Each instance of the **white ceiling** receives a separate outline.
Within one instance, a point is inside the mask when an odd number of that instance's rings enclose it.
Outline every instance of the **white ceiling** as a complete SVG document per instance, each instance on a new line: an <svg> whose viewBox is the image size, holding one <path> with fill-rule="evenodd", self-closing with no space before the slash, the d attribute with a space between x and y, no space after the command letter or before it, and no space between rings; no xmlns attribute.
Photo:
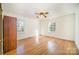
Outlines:
<svg viewBox="0 0 79 59"><path fill-rule="evenodd" d="M79 8L79 4L75 3L23 3L25 4L21 3L3 3L2 5L4 14L5 12L8 13L12 13L13 14L22 16L30 18L36 18L35 13L40 11L43 10L47 10L45 11L49 12L48 17L54 17L63 15L71 13L75 11L78 6Z"/></svg>

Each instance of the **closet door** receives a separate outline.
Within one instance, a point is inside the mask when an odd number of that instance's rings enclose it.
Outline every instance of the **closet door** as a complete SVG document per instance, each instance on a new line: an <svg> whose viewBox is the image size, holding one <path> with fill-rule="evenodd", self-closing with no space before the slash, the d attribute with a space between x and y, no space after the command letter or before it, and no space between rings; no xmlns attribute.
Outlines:
<svg viewBox="0 0 79 59"><path fill-rule="evenodd" d="M3 42L4 40L3 47L3 52L5 53L14 49L16 49L17 43L17 34L16 23L17 19L15 17L5 16L4 17L4 24L3 22L4 26L4 32L3 37L4 35L4 38Z"/></svg>
<svg viewBox="0 0 79 59"><path fill-rule="evenodd" d="M17 33L16 26L17 28L16 22L16 18L14 17L9 17L9 24L8 22L9 30L9 50L11 50L15 49L17 44L16 45L17 39Z"/></svg>

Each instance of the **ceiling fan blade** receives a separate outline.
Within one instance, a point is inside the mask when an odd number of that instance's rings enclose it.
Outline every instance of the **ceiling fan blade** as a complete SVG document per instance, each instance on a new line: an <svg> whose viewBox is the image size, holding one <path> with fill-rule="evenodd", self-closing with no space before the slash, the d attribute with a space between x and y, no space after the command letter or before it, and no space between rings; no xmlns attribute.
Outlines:
<svg viewBox="0 0 79 59"><path fill-rule="evenodd" d="M47 14L48 14L48 12L44 13Z"/></svg>
<svg viewBox="0 0 79 59"><path fill-rule="evenodd" d="M43 14L43 15L46 19L47 16Z"/></svg>

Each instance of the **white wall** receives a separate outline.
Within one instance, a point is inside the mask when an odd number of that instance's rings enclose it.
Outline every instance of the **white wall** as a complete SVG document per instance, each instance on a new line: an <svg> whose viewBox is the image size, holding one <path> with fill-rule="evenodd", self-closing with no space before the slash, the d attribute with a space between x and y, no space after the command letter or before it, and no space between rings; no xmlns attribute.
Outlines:
<svg viewBox="0 0 79 59"><path fill-rule="evenodd" d="M75 22L75 41L78 48L79 50L79 7L78 7L75 14L76 21Z"/></svg>
<svg viewBox="0 0 79 59"><path fill-rule="evenodd" d="M73 13L71 14L70 14L59 17L51 19L49 19L46 21L41 22L41 34L44 35L48 36L52 36L64 39L70 40L74 40L75 38L75 21L74 23L75 19L75 14ZM56 31L54 32L49 33L48 30L48 23L51 22L56 22Z"/></svg>
<svg viewBox="0 0 79 59"><path fill-rule="evenodd" d="M17 32L17 38L18 40L26 38L31 37L36 35L36 31L39 30L38 20L36 19L32 19L28 18L30 19L26 18L19 18L16 20L20 20L19 19L24 22L24 32Z"/></svg>

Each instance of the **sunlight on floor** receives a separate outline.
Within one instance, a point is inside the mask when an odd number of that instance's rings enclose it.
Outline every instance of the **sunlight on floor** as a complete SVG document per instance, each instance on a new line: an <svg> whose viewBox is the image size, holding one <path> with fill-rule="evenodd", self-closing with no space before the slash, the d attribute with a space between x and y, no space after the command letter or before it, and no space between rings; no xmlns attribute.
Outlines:
<svg viewBox="0 0 79 59"><path fill-rule="evenodd" d="M48 41L48 49L49 53L50 53L54 52L56 48L56 44L54 42Z"/></svg>
<svg viewBox="0 0 79 59"><path fill-rule="evenodd" d="M39 31L37 29L35 33L36 35L36 43L39 44Z"/></svg>

